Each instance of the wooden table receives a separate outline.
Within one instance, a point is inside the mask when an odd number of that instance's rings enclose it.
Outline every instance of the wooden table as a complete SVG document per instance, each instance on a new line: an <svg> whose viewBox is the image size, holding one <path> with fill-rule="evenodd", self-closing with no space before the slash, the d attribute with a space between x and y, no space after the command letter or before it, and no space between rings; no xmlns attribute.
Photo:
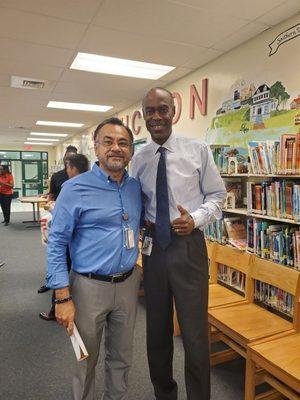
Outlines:
<svg viewBox="0 0 300 400"><path fill-rule="evenodd" d="M33 220L29 221L23 221L23 223L27 223L32 225L25 226L27 227L25 228L39 227L40 225L40 205L41 203L45 203L48 201L44 198L35 196L32 196L28 197L22 197L20 200L22 204L31 203L33 207Z"/></svg>

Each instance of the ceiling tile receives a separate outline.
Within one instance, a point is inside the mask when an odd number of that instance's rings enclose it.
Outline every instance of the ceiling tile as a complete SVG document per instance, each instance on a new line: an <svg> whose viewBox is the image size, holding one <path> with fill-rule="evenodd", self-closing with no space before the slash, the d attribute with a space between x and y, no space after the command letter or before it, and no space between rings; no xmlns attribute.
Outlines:
<svg viewBox="0 0 300 400"><path fill-rule="evenodd" d="M228 51L233 48L243 43L269 28L269 26L262 23L254 22L248 24L242 28L232 35L223 39L218 43L214 44L214 49Z"/></svg>
<svg viewBox="0 0 300 400"><path fill-rule="evenodd" d="M229 15L247 20L251 20L255 19L269 11L280 4L287 0L253 0L249 1L233 0L222 0L222 2L219 0L168 0L172 3L194 7L195 9L199 9L214 10L214 12L220 12L224 15Z"/></svg>
<svg viewBox="0 0 300 400"><path fill-rule="evenodd" d="M43 16L6 8L0 8L0 36L6 38L10 38L27 41L34 43L67 48L76 48L77 44L82 36L86 28L86 25L50 17Z"/></svg>
<svg viewBox="0 0 300 400"><path fill-rule="evenodd" d="M179 67L177 68L166 75L159 80L161 82L165 85L175 81L187 75L193 71L193 69L181 67ZM153 81L153 83L152 87L156 86L160 86L157 83L157 81Z"/></svg>
<svg viewBox="0 0 300 400"><path fill-rule="evenodd" d="M72 50L49 46L33 44L31 43L18 40L4 38L0 38L0 51L1 57L21 61L26 64L27 63L45 64L55 66L60 66L64 67L69 65L74 54L74 51Z"/></svg>
<svg viewBox="0 0 300 400"><path fill-rule="evenodd" d="M111 99L127 98L131 98L135 91L143 90L145 88L152 87L158 81L143 79L117 76L80 71L72 70L68 70L63 73L60 82L60 84L68 83L70 89L74 88L80 90L81 96L83 95L87 97L91 94L95 94L99 97L106 96ZM59 90L59 84L55 91Z"/></svg>
<svg viewBox="0 0 300 400"><path fill-rule="evenodd" d="M265 23L269 25L274 26L284 20L300 12L300 1L298 0L288 0L283 4L273 9L271 12L267 13L259 18L258 21Z"/></svg>
<svg viewBox="0 0 300 400"><path fill-rule="evenodd" d="M178 66L182 65L194 55L198 54L200 50L205 50L205 48L173 42L175 41L166 41L156 38L149 38L141 35L108 28L94 26L90 26L78 47L78 51L86 52L114 57L124 58L132 60L156 63L165 65Z"/></svg>
<svg viewBox="0 0 300 400"><path fill-rule="evenodd" d="M195 54L190 54L190 58L188 60L183 66L189 68L195 69L213 60L223 54L223 51L214 49L204 49L198 48L198 52L195 52Z"/></svg>
<svg viewBox="0 0 300 400"><path fill-rule="evenodd" d="M223 11L223 6L218 12L210 10L197 9L159 0L146 1L134 0L127 1L119 0L112 1L105 1L99 12L93 21L93 24L123 31L136 33L148 38L145 41L145 54L147 50L146 43L154 38L176 42L201 46L206 47L211 47L220 37L229 35L243 26L246 22L240 19L226 16Z"/></svg>
<svg viewBox="0 0 300 400"><path fill-rule="evenodd" d="M40 14L78 22L89 23L103 0L55 0L48 1L34 0L0 0L0 6L34 13L36 14Z"/></svg>
<svg viewBox="0 0 300 400"><path fill-rule="evenodd" d="M59 79L64 69L59 67L36 64L33 59L32 61L27 63L21 63L17 61L4 58L4 59L0 57L0 72L5 74L16 75L24 77L39 79L52 80L54 81Z"/></svg>

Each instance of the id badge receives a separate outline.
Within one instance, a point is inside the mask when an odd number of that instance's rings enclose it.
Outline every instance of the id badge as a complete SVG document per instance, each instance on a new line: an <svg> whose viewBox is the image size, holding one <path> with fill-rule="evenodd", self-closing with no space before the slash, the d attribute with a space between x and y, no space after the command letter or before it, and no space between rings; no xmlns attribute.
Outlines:
<svg viewBox="0 0 300 400"><path fill-rule="evenodd" d="M153 245L152 241L152 237L148 236L145 236L143 242L142 247L142 251L140 252L144 255L150 256L152 251L152 245Z"/></svg>
<svg viewBox="0 0 300 400"><path fill-rule="evenodd" d="M134 234L133 230L130 228L125 228L125 240L127 249L131 249L135 247Z"/></svg>

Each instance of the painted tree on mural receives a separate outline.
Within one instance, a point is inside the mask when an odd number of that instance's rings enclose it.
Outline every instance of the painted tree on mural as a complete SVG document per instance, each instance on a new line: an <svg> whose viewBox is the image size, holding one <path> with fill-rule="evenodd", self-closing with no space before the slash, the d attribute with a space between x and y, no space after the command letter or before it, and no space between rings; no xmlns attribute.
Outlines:
<svg viewBox="0 0 300 400"><path fill-rule="evenodd" d="M282 104L284 106L289 98L290 98L290 95L286 92L285 88L286 89L280 81L277 81L271 86L270 91L270 96L271 98L275 98L277 101L276 111L279 111L279 106Z"/></svg>

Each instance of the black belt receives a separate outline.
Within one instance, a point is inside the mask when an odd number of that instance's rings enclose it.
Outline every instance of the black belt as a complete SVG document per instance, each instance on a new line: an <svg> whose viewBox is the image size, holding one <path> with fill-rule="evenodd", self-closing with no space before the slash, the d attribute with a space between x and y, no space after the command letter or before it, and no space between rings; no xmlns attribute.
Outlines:
<svg viewBox="0 0 300 400"><path fill-rule="evenodd" d="M110 275L102 275L91 273L81 273L79 274L88 278L97 280L102 281L113 283L117 283L125 281L132 273L134 269L133 267L132 269L128 271L123 273L119 273Z"/></svg>

